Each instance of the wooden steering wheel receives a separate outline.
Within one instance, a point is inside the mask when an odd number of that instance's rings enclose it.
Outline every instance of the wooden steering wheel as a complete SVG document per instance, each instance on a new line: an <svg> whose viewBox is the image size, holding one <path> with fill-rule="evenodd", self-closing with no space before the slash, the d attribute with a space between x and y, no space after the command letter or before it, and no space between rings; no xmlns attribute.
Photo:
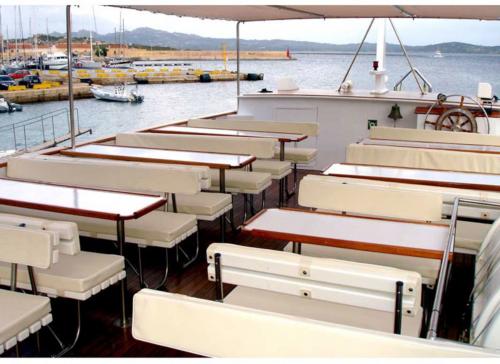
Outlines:
<svg viewBox="0 0 500 364"><path fill-rule="evenodd" d="M486 124L488 128L488 134L489 132L489 119L487 114L482 105L472 98L461 95L451 95L447 96L442 94L438 94L437 100L427 111L426 115L425 115L424 128L429 125L436 130L440 130L456 132L461 132L478 133L478 128L476 118L479 114L476 112L472 112L463 106L465 98L469 99L478 105L486 119ZM439 116L435 122L428 119L428 118L433 108L438 105L445 110ZM454 103L451 107L447 108L444 103L451 97L459 97L460 101L458 105Z"/></svg>

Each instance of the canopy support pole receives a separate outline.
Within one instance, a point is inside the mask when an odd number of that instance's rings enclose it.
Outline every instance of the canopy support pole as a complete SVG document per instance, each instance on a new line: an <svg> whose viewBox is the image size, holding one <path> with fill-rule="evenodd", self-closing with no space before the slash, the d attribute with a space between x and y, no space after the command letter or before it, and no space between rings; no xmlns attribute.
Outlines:
<svg viewBox="0 0 500 364"><path fill-rule="evenodd" d="M342 84L345 82L360 51L372 26L375 20L373 17L363 37L361 42L358 47L354 56L350 64L346 73L337 90L339 92L340 92Z"/></svg>
<svg viewBox="0 0 500 364"><path fill-rule="evenodd" d="M413 75L422 95L426 94L418 79L417 75L413 66L411 62L404 46L394 25L392 21L389 17L389 21L395 34L397 38L401 48L407 61Z"/></svg>
<svg viewBox="0 0 500 364"><path fill-rule="evenodd" d="M69 111L70 126L71 144L71 148L75 148L75 130L74 107L73 87L72 70L72 39L71 32L72 34L71 19L71 5L66 5L66 31L67 43L68 75L68 89Z"/></svg>
<svg viewBox="0 0 500 364"><path fill-rule="evenodd" d="M236 24L236 57L237 83L237 111L239 111L239 106L240 86L240 26L241 22L239 20Z"/></svg>

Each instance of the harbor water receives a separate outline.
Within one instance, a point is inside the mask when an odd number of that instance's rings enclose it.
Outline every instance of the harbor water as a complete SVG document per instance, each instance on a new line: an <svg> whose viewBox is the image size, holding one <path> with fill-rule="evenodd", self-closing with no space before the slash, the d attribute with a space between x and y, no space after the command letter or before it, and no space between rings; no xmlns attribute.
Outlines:
<svg viewBox="0 0 500 364"><path fill-rule="evenodd" d="M145 85L139 85L139 91L146 97L142 104L113 103L90 99L76 100L74 105L77 109L80 128L92 128L93 134L80 135L79 140L109 135L122 131L129 131L161 123L236 109L236 82L184 83ZM242 82L242 93L258 91L263 88L274 90L276 86L276 80L281 77L293 77L301 88L337 89L352 58L352 55L327 54L295 54L296 61L241 61L241 72L250 73L264 73L264 81ZM500 96L500 55L490 55L444 54L444 58L434 58L432 54L412 55L413 64L431 83L435 92L459 94L475 96L478 82L489 82L493 87L494 93ZM2 127L68 107L67 100L41 103L25 104L22 112L7 114L0 114L0 151L14 148L12 134ZM359 89L371 89L374 83L369 73L374 55L361 55L357 60L348 78L353 81L353 87ZM386 68L389 76L388 85L390 89L409 69L406 59L400 55L388 55L386 59ZM194 68L214 69L223 67L221 61L204 61L192 63ZM67 125L62 118L56 122L56 134L60 135L67 132ZM409 76L403 86L403 90L418 90L413 78ZM41 138L41 133L34 130L27 134L28 145ZM227 66L231 71L236 69L235 61L230 61ZM17 135L17 142L24 137Z"/></svg>

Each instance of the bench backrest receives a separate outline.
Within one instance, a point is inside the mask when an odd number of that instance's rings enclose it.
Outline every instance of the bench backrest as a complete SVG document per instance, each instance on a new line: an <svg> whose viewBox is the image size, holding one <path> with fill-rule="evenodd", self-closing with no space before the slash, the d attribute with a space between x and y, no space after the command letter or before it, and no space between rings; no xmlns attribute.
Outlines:
<svg viewBox="0 0 500 364"><path fill-rule="evenodd" d="M419 310L421 297L421 275L415 272L406 271L388 267L330 259L303 256L287 252L241 246L230 244L213 243L207 248L208 274L209 280L215 281L215 254L220 254L221 279L225 283L303 297L308 299L319 300L382 311L394 312L396 281L403 281L403 315L414 317Z"/></svg>
<svg viewBox="0 0 500 364"><path fill-rule="evenodd" d="M352 144L347 147L346 158L346 163L398 167L405 167L438 170L500 174L500 155L481 153L413 148L371 145Z"/></svg>
<svg viewBox="0 0 500 364"><path fill-rule="evenodd" d="M46 220L46 219L13 214L0 213L0 225L11 226L23 226L30 229L51 231L57 235L57 239L59 243L58 250L61 254L74 255L80 251L80 245L78 227L74 222Z"/></svg>
<svg viewBox="0 0 500 364"><path fill-rule="evenodd" d="M413 141L460 144L477 145L500 146L500 136L495 135L472 133L466 133L446 131L427 130L421 129L401 128L379 127L370 128L369 137L372 139L399 140L404 141Z"/></svg>
<svg viewBox="0 0 500 364"><path fill-rule="evenodd" d="M460 356L464 357L496 355L492 352L459 343L439 342L367 330L231 305L186 296L147 289L143 289L133 297L133 308L132 334L135 339L208 357L358 357L397 357L408 356L443 357Z"/></svg>
<svg viewBox="0 0 500 364"><path fill-rule="evenodd" d="M222 136L187 135L177 134L146 133L119 133L116 137L116 144L121 146L144 147L158 148L178 150L221 153L251 155L260 158L272 158L274 155L274 149L277 142L275 139L261 138L228 137Z"/></svg>
<svg viewBox="0 0 500 364"><path fill-rule="evenodd" d="M237 130L250 131L278 132L283 133L300 134L310 136L317 136L319 131L319 123L303 122L268 121L240 118L238 119L192 119L188 121L188 126L192 127Z"/></svg>
<svg viewBox="0 0 500 364"><path fill-rule="evenodd" d="M15 178L90 187L106 188L133 191L172 193L194 194L199 192L204 185L203 177L208 175L208 167L191 167L175 166L152 163L133 162L93 159L50 156L28 156L8 159L7 176L11 178Z"/></svg>
<svg viewBox="0 0 500 364"><path fill-rule="evenodd" d="M54 247L58 245L57 235L52 232L43 230L16 226L0 225L0 261L8 263L20 264L45 269L49 268L55 261L55 256L53 252Z"/></svg>
<svg viewBox="0 0 500 364"><path fill-rule="evenodd" d="M424 221L440 221L442 214L442 197L439 193L415 191L406 191L396 190L374 185L362 185L348 184L328 176L320 176L308 175L301 180L299 188L298 204L305 207L357 214Z"/></svg>

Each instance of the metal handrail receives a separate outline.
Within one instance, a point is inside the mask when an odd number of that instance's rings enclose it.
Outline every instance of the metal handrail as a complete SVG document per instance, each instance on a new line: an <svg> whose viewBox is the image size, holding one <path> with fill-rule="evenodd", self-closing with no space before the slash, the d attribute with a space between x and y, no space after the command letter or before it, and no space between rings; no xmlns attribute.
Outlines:
<svg viewBox="0 0 500 364"><path fill-rule="evenodd" d="M18 151L21 150L28 150L27 127L31 127L34 125L40 126L42 140L41 144L51 140L55 143L57 138L56 135L55 118L66 115L66 119L69 119L69 113L67 109L63 108L64 109L59 109L34 117L8 125L0 126L0 132L12 131L14 150ZM18 136L22 136L23 140L24 148L18 148ZM79 131L79 123L78 110L76 110L76 127ZM46 122L50 123L47 132ZM47 137L47 133L49 133L49 137ZM21 129L21 132L16 130Z"/></svg>
<svg viewBox="0 0 500 364"><path fill-rule="evenodd" d="M393 88L394 91L401 91L403 82L404 82L407 77L414 72L423 82L423 87L427 92L431 92L433 91L433 87L432 85L427 79L417 68L413 68L413 71L411 70L406 73L395 85Z"/></svg>
<svg viewBox="0 0 500 364"><path fill-rule="evenodd" d="M455 242L457 217L460 204L461 203L468 205L480 205L494 207L500 207L500 203L456 197L454 201L452 212L447 245L443 254L443 258L441 262L439 274L436 288L436 292L429 323L429 327L427 333L427 339L434 340L437 338L437 330L443 297L449 275L449 271L452 263L449 260L449 254L453 253Z"/></svg>

